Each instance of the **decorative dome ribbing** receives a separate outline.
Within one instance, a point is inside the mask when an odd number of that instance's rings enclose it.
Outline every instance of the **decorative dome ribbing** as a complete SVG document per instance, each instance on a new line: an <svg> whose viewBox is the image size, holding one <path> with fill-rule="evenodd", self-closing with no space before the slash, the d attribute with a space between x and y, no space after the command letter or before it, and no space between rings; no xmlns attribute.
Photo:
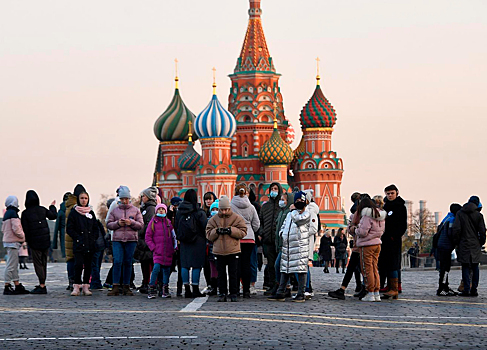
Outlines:
<svg viewBox="0 0 487 350"><path fill-rule="evenodd" d="M286 165L291 163L293 159L293 152L291 148L281 137L277 128L277 123L275 120L274 125L274 130L272 134L270 139L262 146L259 152L259 157L260 161L266 165Z"/></svg>
<svg viewBox="0 0 487 350"><path fill-rule="evenodd" d="M214 89L212 99L205 109L197 116L195 123L195 131L199 138L230 138L235 134L237 125L235 117L227 110L223 107L217 98L215 89L216 85L214 82L213 87Z"/></svg>
<svg viewBox="0 0 487 350"><path fill-rule="evenodd" d="M314 92L311 98L303 108L300 117L300 121L303 129L307 128L326 127L333 127L336 122L336 113L333 107L324 95L320 87L318 77L318 83Z"/></svg>
<svg viewBox="0 0 487 350"><path fill-rule="evenodd" d="M185 151L178 159L178 164L181 170L192 171L196 170L197 167L200 161L201 157L194 149L193 146L192 138L190 136L189 140L188 145Z"/></svg>
<svg viewBox="0 0 487 350"><path fill-rule="evenodd" d="M166 110L157 120L154 125L154 132L157 139L162 142L169 141L184 141L188 140L188 132L189 134L188 122L194 122L195 116L184 103L180 95L178 87L176 87L173 98Z"/></svg>
<svg viewBox="0 0 487 350"><path fill-rule="evenodd" d="M295 138L295 130L291 123L288 120L288 127L286 131L286 139L285 141L290 145L294 142Z"/></svg>
<svg viewBox="0 0 487 350"><path fill-rule="evenodd" d="M297 148L295 149L293 153L294 155L293 160L297 160L303 157L306 151L305 146L304 137L302 137L300 142Z"/></svg>

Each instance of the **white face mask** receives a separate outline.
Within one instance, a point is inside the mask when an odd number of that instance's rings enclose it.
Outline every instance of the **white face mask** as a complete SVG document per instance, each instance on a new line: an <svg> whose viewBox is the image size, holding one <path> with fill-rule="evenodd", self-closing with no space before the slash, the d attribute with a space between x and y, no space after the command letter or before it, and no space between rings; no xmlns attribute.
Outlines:
<svg viewBox="0 0 487 350"><path fill-rule="evenodd" d="M286 206L286 202L284 200L280 200L279 202L279 206L280 208L284 208Z"/></svg>

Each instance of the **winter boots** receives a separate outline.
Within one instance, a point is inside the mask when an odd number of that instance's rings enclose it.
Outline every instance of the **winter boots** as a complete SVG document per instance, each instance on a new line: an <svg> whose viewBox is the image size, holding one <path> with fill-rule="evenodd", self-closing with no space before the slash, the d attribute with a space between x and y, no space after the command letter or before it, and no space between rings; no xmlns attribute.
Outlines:
<svg viewBox="0 0 487 350"><path fill-rule="evenodd" d="M92 296L92 292L89 289L90 285L88 284L83 284L82 287L82 294L85 296Z"/></svg>
<svg viewBox="0 0 487 350"><path fill-rule="evenodd" d="M108 296L116 296L120 295L120 285L118 284L113 284L112 290L107 293Z"/></svg>
<svg viewBox="0 0 487 350"><path fill-rule="evenodd" d="M134 296L134 294L130 288L130 286L128 285L123 285L123 295L126 296Z"/></svg>
<svg viewBox="0 0 487 350"><path fill-rule="evenodd" d="M73 291L71 292L71 296L79 296L80 294L80 285L76 284L73 284Z"/></svg>
<svg viewBox="0 0 487 350"><path fill-rule="evenodd" d="M339 290L333 291L328 293L328 297L329 296L332 298L343 300L345 300L345 293L344 295L345 290L341 288L337 289Z"/></svg>
<svg viewBox="0 0 487 350"><path fill-rule="evenodd" d="M205 295L201 293L199 289L199 285L192 285L192 296L193 298L204 297Z"/></svg>
<svg viewBox="0 0 487 350"><path fill-rule="evenodd" d="M191 289L191 286L188 284L184 284L185 294L184 292L184 297L187 298L192 298L193 296Z"/></svg>
<svg viewBox="0 0 487 350"><path fill-rule="evenodd" d="M149 286L148 293L148 299L153 299L157 298L157 294L158 294L157 290L155 286Z"/></svg>
<svg viewBox="0 0 487 350"><path fill-rule="evenodd" d="M163 288L162 298L171 298L171 295L169 291L169 285L164 283Z"/></svg>
<svg viewBox="0 0 487 350"><path fill-rule="evenodd" d="M264 292L264 296L269 296L274 295L276 294L279 287L279 283L275 282L274 286L270 289Z"/></svg>
<svg viewBox="0 0 487 350"><path fill-rule="evenodd" d="M390 284L389 286L390 290L386 293L383 296L384 299L388 299L390 298L394 299L398 299L398 278L390 278Z"/></svg>

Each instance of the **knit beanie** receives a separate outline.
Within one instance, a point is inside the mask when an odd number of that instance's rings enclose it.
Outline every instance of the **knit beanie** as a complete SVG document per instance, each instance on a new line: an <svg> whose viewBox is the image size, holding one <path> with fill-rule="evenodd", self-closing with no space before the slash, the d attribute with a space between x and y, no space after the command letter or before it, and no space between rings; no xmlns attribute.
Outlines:
<svg viewBox="0 0 487 350"><path fill-rule="evenodd" d="M8 196L5 202L5 205L7 208L11 206L17 208L19 208L18 198L15 196Z"/></svg>
<svg viewBox="0 0 487 350"><path fill-rule="evenodd" d="M296 203L300 198L302 201L306 201L306 193L302 191L298 191L300 192L295 193L294 198L294 202Z"/></svg>
<svg viewBox="0 0 487 350"><path fill-rule="evenodd" d="M130 191L128 187L126 186L121 186L120 185L118 194L120 199L125 198L129 198L130 200L131 196Z"/></svg>
<svg viewBox="0 0 487 350"><path fill-rule="evenodd" d="M142 191L142 194L146 196L149 200L156 201L157 196L158 192L158 190L156 187L152 186L152 187L147 188Z"/></svg>
<svg viewBox="0 0 487 350"><path fill-rule="evenodd" d="M218 209L219 207L219 200L217 200L213 202L210 207L210 212L214 210L215 208Z"/></svg>
<svg viewBox="0 0 487 350"><path fill-rule="evenodd" d="M230 209L231 207L229 198L226 196L222 196L219 200L219 209Z"/></svg>
<svg viewBox="0 0 487 350"><path fill-rule="evenodd" d="M159 208L163 208L166 212L167 214L168 209L167 211L167 206L164 204L158 204L155 209L156 214Z"/></svg>
<svg viewBox="0 0 487 350"><path fill-rule="evenodd" d="M175 206L179 204L181 201L182 203L182 199L179 197L174 197L172 198L171 199L171 205Z"/></svg>

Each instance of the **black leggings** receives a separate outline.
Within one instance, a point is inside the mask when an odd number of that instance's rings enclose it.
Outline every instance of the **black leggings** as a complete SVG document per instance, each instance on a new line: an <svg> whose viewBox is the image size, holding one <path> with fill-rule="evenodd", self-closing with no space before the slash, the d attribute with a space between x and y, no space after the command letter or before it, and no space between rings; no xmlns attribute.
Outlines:
<svg viewBox="0 0 487 350"><path fill-rule="evenodd" d="M251 255L254 248L255 243L241 243L240 248L241 246L241 251L240 256L238 260L238 274L239 272L238 279L242 281L243 293L249 293L250 291L251 270L250 265Z"/></svg>
<svg viewBox="0 0 487 350"><path fill-rule="evenodd" d="M337 270L338 270L340 266L340 261L341 263L342 270L343 269L345 269L346 261L346 259L336 259L335 258L336 262L335 266Z"/></svg>
<svg viewBox="0 0 487 350"><path fill-rule="evenodd" d="M93 251L88 253L74 253L75 259L75 267L74 284L89 284L91 275L91 269L93 258ZM81 277L84 268L83 280Z"/></svg>
<svg viewBox="0 0 487 350"><path fill-rule="evenodd" d="M352 252L348 265L345 275L342 282L342 286L346 288L351 280L353 275L356 270L360 265L360 254L357 252ZM361 284L360 274L356 275L358 274L355 275L357 285Z"/></svg>

